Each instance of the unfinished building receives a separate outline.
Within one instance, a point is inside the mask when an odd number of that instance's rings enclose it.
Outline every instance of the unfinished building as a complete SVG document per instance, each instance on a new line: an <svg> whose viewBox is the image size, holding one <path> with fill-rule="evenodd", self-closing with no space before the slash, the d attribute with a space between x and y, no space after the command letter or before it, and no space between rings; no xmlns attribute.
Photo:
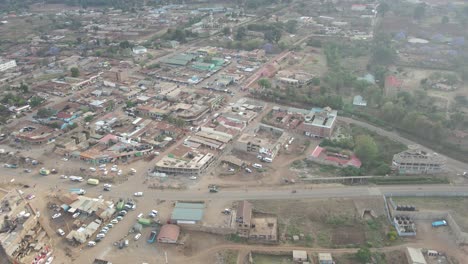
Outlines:
<svg viewBox="0 0 468 264"><path fill-rule="evenodd" d="M401 174L434 174L441 173L445 170L446 158L436 153L429 153L423 150L417 145L409 145L408 150L395 154L393 157L392 163L392 167L396 170Z"/></svg>

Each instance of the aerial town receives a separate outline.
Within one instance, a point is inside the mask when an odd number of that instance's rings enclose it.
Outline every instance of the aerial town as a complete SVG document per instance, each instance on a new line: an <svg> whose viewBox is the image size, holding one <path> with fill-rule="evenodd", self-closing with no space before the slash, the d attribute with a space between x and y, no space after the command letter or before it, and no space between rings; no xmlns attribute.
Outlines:
<svg viewBox="0 0 468 264"><path fill-rule="evenodd" d="M141 264L179 263L208 264L367 264L468 264L468 1L464 0L40 0L0 1L0 264Z"/></svg>

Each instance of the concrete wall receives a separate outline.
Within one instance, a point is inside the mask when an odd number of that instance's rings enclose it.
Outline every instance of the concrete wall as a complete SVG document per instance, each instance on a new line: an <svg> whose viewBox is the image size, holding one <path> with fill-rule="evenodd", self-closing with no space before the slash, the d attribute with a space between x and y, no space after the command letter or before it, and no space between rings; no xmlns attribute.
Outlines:
<svg viewBox="0 0 468 264"><path fill-rule="evenodd" d="M182 230L196 231L200 232L213 233L211 234L224 235L234 234L236 233L236 229L228 227L211 226L207 226L195 224L191 225L192 224L180 224Z"/></svg>

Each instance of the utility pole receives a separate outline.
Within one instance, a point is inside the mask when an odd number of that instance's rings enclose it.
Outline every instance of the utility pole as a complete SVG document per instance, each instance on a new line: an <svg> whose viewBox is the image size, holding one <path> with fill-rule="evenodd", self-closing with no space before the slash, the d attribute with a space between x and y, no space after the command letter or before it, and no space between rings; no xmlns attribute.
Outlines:
<svg viewBox="0 0 468 264"><path fill-rule="evenodd" d="M166 264L168 264L168 262L167 251L164 251L165 256L165 260Z"/></svg>

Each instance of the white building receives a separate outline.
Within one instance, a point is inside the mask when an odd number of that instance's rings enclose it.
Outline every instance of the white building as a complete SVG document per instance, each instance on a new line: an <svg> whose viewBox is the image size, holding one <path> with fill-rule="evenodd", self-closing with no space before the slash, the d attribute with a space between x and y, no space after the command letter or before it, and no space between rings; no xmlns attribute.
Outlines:
<svg viewBox="0 0 468 264"><path fill-rule="evenodd" d="M16 67L17 65L15 60L6 61L0 60L0 72L3 72L9 69Z"/></svg>

